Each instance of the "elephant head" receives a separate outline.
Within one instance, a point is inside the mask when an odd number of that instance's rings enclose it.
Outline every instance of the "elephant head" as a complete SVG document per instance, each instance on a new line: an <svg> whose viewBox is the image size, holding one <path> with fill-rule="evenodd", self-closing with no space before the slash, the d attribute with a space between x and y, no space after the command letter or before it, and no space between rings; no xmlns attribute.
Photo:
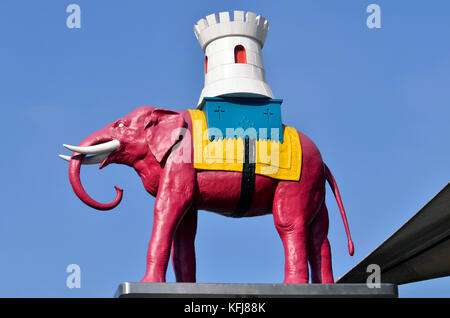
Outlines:
<svg viewBox="0 0 450 318"><path fill-rule="evenodd" d="M80 143L79 146L62 145L73 152L72 157L59 155L62 159L70 161L69 170L69 179L75 193L85 204L99 210L108 210L114 208L121 202L123 191L116 186L116 198L111 202L106 204L98 202L90 197L83 188L80 178L80 169L82 164L100 164L99 168L101 169L111 163L124 164L135 168L138 172L137 163L145 161L146 166L148 171L158 174L164 164L164 160L171 149L180 139L181 129L187 125L181 113L168 110L146 106L141 106L126 116L109 124L100 130L92 134ZM156 174L153 178L157 180Z"/></svg>

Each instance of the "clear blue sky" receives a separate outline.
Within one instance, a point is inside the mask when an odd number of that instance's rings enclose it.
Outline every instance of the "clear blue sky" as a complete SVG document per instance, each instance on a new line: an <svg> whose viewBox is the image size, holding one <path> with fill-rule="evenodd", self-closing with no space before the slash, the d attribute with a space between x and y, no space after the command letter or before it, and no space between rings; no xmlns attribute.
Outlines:
<svg viewBox="0 0 450 318"><path fill-rule="evenodd" d="M147 246L151 231L154 199L145 192L136 173L128 167L113 165L101 171L94 167L83 168L82 179L89 193L98 200L108 201L114 197L113 184L125 188L124 199L119 207L109 212L99 212L84 205L73 193L67 175L67 164L56 156L65 152L62 143L77 144L91 133L141 105L152 105L178 110L194 107L203 86L204 55L192 31L194 22L210 13L238 9L249 10L263 15L270 21L270 30L263 51L267 80L277 98L283 98L283 122L301 130L316 142L339 183L356 248L354 257L348 255L344 228L334 199L328 190L327 199L330 215L330 234L336 278L342 275L370 252L406 221L449 181L450 138L450 62L449 21L450 3L446 1L334 1L188 1L127 1L56 1L23 1L1 0L0 6L0 102L3 118L0 128L2 139L1 154L0 273L0 297L111 297L121 281L138 281L144 275ZM240 220L226 218L207 212L200 212L197 242L198 282L240 282L277 283L283 280L283 250L271 216ZM450 297L450 278L444 278L399 287L402 297ZM66 6L71 3L80 4L82 11L82 27L78 30L66 28ZM378 3L382 10L382 29L368 29L366 8L369 3ZM66 266L73 263L80 265L82 272L81 289L66 288ZM171 264L166 279L174 281Z"/></svg>

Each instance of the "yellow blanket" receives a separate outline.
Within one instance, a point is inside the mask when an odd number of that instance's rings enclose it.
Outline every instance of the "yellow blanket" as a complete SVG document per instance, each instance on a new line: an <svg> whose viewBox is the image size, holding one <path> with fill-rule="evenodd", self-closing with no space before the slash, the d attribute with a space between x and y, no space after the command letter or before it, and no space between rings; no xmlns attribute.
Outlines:
<svg viewBox="0 0 450 318"><path fill-rule="evenodd" d="M242 138L232 138L209 141L206 120L204 114L201 110L189 110L192 120L193 129L194 167L201 170L213 170L236 171L241 172L243 168L243 142ZM300 141L298 134L295 128L283 125L283 134L284 138L283 143L277 141L257 140L256 145L256 152L255 173L277 179L298 181L300 178L302 162L302 153Z"/></svg>

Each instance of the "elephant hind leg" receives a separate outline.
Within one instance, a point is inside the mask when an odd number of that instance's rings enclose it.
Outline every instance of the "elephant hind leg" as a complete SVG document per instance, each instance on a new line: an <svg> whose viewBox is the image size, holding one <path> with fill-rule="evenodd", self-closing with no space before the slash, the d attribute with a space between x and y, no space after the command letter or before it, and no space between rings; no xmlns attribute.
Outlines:
<svg viewBox="0 0 450 318"><path fill-rule="evenodd" d="M285 182L278 185L275 195L273 207L273 214L275 226L283 243L285 255L285 274L284 283L304 284L308 283L309 277L307 254L307 240L308 232L305 212L307 209L307 205L298 194L298 184Z"/></svg>
<svg viewBox="0 0 450 318"><path fill-rule="evenodd" d="M308 259L311 269L311 283L321 283L325 284L334 282L332 270L331 254L331 250L329 242L327 238L329 224L328 213L325 203L323 203L322 207L310 226L310 235L308 241Z"/></svg>
<svg viewBox="0 0 450 318"><path fill-rule="evenodd" d="M283 243L285 254L285 273L284 284L307 284L309 279L307 256L306 249L306 230L298 229L286 232L284 231L279 231L279 233Z"/></svg>

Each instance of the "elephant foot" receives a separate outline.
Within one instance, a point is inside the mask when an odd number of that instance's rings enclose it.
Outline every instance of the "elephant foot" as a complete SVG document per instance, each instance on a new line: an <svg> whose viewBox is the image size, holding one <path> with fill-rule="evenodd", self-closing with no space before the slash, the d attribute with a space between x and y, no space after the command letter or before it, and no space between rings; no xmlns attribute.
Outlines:
<svg viewBox="0 0 450 318"><path fill-rule="evenodd" d="M302 278L290 277L292 278L286 278L283 283L284 284L308 284L308 279Z"/></svg>
<svg viewBox="0 0 450 318"><path fill-rule="evenodd" d="M161 277L154 277L150 275L149 275L144 276L140 281L140 282L144 282L157 283L166 283L165 278Z"/></svg>

